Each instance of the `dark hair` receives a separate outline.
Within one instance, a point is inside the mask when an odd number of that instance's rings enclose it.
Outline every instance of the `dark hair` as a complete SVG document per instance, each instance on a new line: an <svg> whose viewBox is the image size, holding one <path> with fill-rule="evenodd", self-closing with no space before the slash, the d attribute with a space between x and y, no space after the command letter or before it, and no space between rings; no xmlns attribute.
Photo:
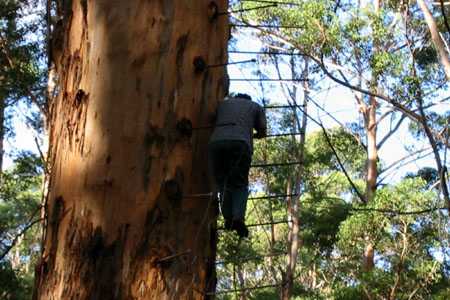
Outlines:
<svg viewBox="0 0 450 300"><path fill-rule="evenodd" d="M241 93L237 93L233 95L231 95L235 98L241 98L249 100L252 100L251 96L247 94Z"/></svg>

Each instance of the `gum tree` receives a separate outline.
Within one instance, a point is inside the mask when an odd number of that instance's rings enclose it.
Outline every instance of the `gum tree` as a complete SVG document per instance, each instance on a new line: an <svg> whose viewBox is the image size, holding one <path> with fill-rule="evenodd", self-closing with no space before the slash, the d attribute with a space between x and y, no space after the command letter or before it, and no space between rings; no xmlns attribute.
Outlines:
<svg viewBox="0 0 450 300"><path fill-rule="evenodd" d="M191 127L208 126L208 117L226 91L224 67L207 67L226 63L228 34L227 19L227 1L102 1L56 1L57 20L52 37L52 59L56 68L58 85L56 99L50 104L49 129L49 156L50 166L49 193L46 204L47 218L42 258L37 267L36 299L203 299L214 288L215 230L216 211L211 197L204 159L208 137L208 131L190 131Z"/></svg>

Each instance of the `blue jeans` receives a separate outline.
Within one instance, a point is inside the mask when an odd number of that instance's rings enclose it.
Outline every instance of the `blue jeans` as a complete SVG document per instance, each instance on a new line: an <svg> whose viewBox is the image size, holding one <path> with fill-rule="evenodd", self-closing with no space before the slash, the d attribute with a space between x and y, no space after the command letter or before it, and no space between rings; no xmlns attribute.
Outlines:
<svg viewBox="0 0 450 300"><path fill-rule="evenodd" d="M246 142L237 140L224 140L213 142L209 144L209 156L210 166L216 183L221 196L221 208L224 218L228 220L235 220L244 221L248 195L248 178L251 162L251 153L249 147Z"/></svg>

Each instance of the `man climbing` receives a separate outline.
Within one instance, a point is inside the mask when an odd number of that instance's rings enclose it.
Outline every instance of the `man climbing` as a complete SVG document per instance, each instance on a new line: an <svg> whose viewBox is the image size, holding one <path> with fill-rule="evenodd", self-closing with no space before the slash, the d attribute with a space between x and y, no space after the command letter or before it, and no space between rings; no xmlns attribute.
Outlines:
<svg viewBox="0 0 450 300"><path fill-rule="evenodd" d="M240 237L248 237L248 230L245 224L245 214L248 195L248 177L253 151L253 138L265 138L267 131L267 124L264 109L258 104L252 101L250 96L243 94L238 94L232 97L227 97L224 101L219 104L216 113L215 129L211 137L209 144L209 155L210 165L220 196L221 208L223 216L225 220L225 229L230 230L235 230ZM256 133L252 132L255 128Z"/></svg>

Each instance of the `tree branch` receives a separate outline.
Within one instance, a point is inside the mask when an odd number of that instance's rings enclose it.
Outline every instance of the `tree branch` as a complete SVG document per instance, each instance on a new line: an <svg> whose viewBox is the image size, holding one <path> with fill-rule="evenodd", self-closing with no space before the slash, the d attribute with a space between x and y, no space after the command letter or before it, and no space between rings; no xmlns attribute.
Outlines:
<svg viewBox="0 0 450 300"><path fill-rule="evenodd" d="M381 170L380 169L379 175L386 172L391 169L397 165L401 163L405 160L413 156L429 150L429 148L423 148L425 149L421 149L407 155L395 161L385 168ZM419 159L427 156L431 154L433 152L430 152L420 157L416 157L413 161L415 161Z"/></svg>
<svg viewBox="0 0 450 300"><path fill-rule="evenodd" d="M37 223L43 220L40 218L33 221L24 227L15 237L9 246L7 246L5 250L0 254L0 261L3 260L3 259L16 244L20 236L24 235L25 233Z"/></svg>
<svg viewBox="0 0 450 300"><path fill-rule="evenodd" d="M444 21L445 27L446 25L447 33L450 34L450 25L449 25L447 17L445 12L444 1L442 0L440 0L440 6Z"/></svg>
<svg viewBox="0 0 450 300"><path fill-rule="evenodd" d="M331 73L326 66L323 60L323 55L319 58L311 54L306 52L298 45L294 42L289 41L280 35L274 32L261 28L255 27L255 29L263 33L271 36L279 40L279 41L296 49L302 54L306 57L308 57L313 61L320 67L327 77L339 84L348 88L362 93L369 96L375 97L384 101L394 106L398 110L408 115L408 116L416 121L421 121L421 116L407 108L403 105L388 97L384 95L378 94L350 84L338 78ZM240 19L238 20L248 25L252 25L247 22Z"/></svg>
<svg viewBox="0 0 450 300"><path fill-rule="evenodd" d="M441 64L444 69L447 79L450 80L450 61L448 57L448 54L445 48L443 41L440 36L437 24L432 14L424 0L417 0L417 3L422 11L430 33L432 41L437 51Z"/></svg>
<svg viewBox="0 0 450 300"><path fill-rule="evenodd" d="M417 215L424 214L441 210L445 210L448 208L444 207L440 207L438 208L434 208L426 209L415 211L403 211L387 209L361 208L362 209L356 208L351 208L350 211L363 212L376 212L388 214L397 215Z"/></svg>
<svg viewBox="0 0 450 300"><path fill-rule="evenodd" d="M377 145L377 147L378 149L382 147L385 142L396 132L403 122L405 120L406 116L404 115L402 115L400 119L394 127L394 128L389 131Z"/></svg>
<svg viewBox="0 0 450 300"><path fill-rule="evenodd" d="M366 200L364 196L359 190L351 179L344 166L341 160L330 139L326 130L322 124L320 124L322 123L318 124L322 129L324 134L325 140L326 138L327 143L331 149L337 160L339 165L347 180L358 197L363 203L366 203Z"/></svg>

